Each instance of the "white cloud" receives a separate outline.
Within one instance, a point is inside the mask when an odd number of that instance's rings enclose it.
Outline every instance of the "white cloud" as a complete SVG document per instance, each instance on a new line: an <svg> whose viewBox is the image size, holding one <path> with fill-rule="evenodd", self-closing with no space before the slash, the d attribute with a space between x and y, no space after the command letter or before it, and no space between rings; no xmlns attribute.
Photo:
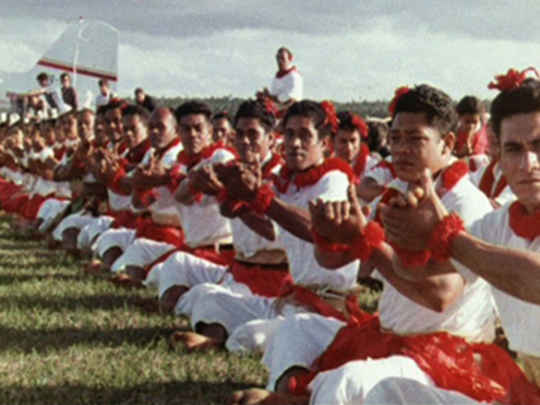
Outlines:
<svg viewBox="0 0 540 405"><path fill-rule="evenodd" d="M4 40L0 46L0 70L12 71L28 69L66 26L66 17L93 10L95 16L104 15L107 20L120 26L120 95L130 95L134 87L142 86L155 95L176 96L251 96L257 89L268 85L275 70L274 54L279 45L289 46L295 54L295 60L305 80L305 96L318 99L327 98L346 101L354 99L389 99L398 85L426 82L439 86L456 98L468 93L486 97L494 97L485 87L495 74L504 72L510 67L525 68L531 65L540 66L540 57L535 32L540 27L536 23L540 7L524 0L509 11L480 2L464 7L461 1L427 7L427 1L413 0L406 3L383 1L370 3L341 1L337 3L315 2L306 10L304 2L273 3L265 8L257 0L240 8L235 1L192 3L182 8L175 1L169 0L162 8L148 7L148 3L134 0L112 3L108 10L85 3L70 2L73 8L66 12L64 2L52 1L51 6L24 18L29 3L19 0L20 6L12 5L20 16L0 18L0 34ZM528 20L523 14L524 9L529 12ZM58 10L65 11L60 19Z"/></svg>

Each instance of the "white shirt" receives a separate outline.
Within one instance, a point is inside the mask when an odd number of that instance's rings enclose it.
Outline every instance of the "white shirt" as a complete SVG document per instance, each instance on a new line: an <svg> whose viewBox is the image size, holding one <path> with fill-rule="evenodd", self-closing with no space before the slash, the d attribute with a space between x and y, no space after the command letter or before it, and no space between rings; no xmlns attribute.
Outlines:
<svg viewBox="0 0 540 405"><path fill-rule="evenodd" d="M504 331L509 341L509 346L512 350L535 356L540 356L540 334L539 330L540 320L540 305L529 303L514 297L492 286L493 294L499 313ZM509 224L509 209L512 203L507 204L474 223L470 228L471 234L490 243L510 248L540 252L540 236L530 241L515 234ZM459 269L465 277L470 278L479 277L461 266Z"/></svg>
<svg viewBox="0 0 540 405"><path fill-rule="evenodd" d="M229 220L221 215L218 202L214 196L207 195L203 195L202 200L191 205L175 204L185 236L185 243L192 248L211 245L215 242L229 237L232 243L232 232ZM228 150L219 148L215 150L212 156L199 162L191 169L197 169L204 165L220 163L225 163L235 158ZM187 169L184 165L183 172L187 175Z"/></svg>
<svg viewBox="0 0 540 405"><path fill-rule="evenodd" d="M509 185L506 186L499 194L494 200L501 206L502 206L509 202L515 201L517 198L511 189ZM503 175L503 173L498 162L492 167L492 172L494 179L491 190L489 190L489 196L493 195ZM470 175L472 182L478 187L480 187L480 184L484 175L490 166L488 165L482 167Z"/></svg>
<svg viewBox="0 0 540 405"><path fill-rule="evenodd" d="M303 96L303 79L295 68L288 73L280 78L276 77L273 78L269 91L271 95L275 96L279 102L284 103L291 99L299 102Z"/></svg>
<svg viewBox="0 0 540 405"><path fill-rule="evenodd" d="M439 313L414 302L396 290L380 273L376 272L374 276L383 282L384 288L379 300L378 309L382 327L399 334L424 333L443 331L473 339L479 338L486 333L486 329L493 328L495 316L494 305L490 287L484 280L477 278L473 279L465 278L465 284L463 293L452 306ZM466 225L470 225L476 220L491 212L492 208L487 197L470 182L469 178L466 174L451 190L445 193L441 199L444 205L449 211L458 213ZM396 178L389 186L404 192L407 188L408 184Z"/></svg>
<svg viewBox="0 0 540 405"><path fill-rule="evenodd" d="M115 95L114 94L112 91L109 91L107 95L104 95L100 93L96 96L95 105L96 103L96 108L99 108L100 106L108 104L112 97L113 99Z"/></svg>
<svg viewBox="0 0 540 405"><path fill-rule="evenodd" d="M286 252L289 264L289 270L295 283L303 285L314 285L327 286L333 289L344 291L356 285L356 279L359 261L354 261L347 265L335 270L328 270L318 264L314 254L314 245L295 236L281 227L280 232L281 244ZM297 189L295 185L291 184L285 193L276 193L278 198L289 204L302 208L307 209L310 201L320 198L325 201L341 201L347 199L347 191L349 184L349 180L346 174L337 170L326 172L315 184Z"/></svg>

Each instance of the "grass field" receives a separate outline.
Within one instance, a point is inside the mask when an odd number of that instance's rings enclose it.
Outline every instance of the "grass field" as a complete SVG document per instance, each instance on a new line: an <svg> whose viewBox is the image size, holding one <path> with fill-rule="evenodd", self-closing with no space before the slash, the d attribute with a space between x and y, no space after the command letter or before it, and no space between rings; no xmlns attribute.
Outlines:
<svg viewBox="0 0 540 405"><path fill-rule="evenodd" d="M232 391L246 387L265 385L266 373L256 356L241 356L220 351L205 353L187 353L179 349L173 352L168 345L168 337L176 329L188 329L188 322L181 318L161 315L156 311L152 294L147 290L118 288L105 279L88 275L82 271L83 263L59 251L48 251L44 242L27 240L11 231L6 217L0 215L0 405L35 404L222 404ZM366 299L372 307L375 298L371 294Z"/></svg>

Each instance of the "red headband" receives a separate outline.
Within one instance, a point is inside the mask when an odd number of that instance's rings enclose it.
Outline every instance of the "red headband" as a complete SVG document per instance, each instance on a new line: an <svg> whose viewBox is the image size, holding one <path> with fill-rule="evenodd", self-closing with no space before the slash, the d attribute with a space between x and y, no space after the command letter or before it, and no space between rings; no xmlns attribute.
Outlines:
<svg viewBox="0 0 540 405"><path fill-rule="evenodd" d="M267 112L271 114L275 117L277 117L278 112L279 113L278 109L275 104L269 97L265 97L263 103L264 107Z"/></svg>
<svg viewBox="0 0 540 405"><path fill-rule="evenodd" d="M356 127L362 137L362 138L366 139L368 136L368 127L364 120L359 116L353 113L351 113L351 120L352 124Z"/></svg>
<svg viewBox="0 0 540 405"><path fill-rule="evenodd" d="M499 75L495 76L495 81L488 84L488 89L497 89L501 91L508 91L520 87L527 77L527 72L532 71L538 78L540 76L537 70L533 67L530 67L520 72L515 69L509 69L505 75Z"/></svg>
<svg viewBox="0 0 540 405"><path fill-rule="evenodd" d="M403 95L407 94L410 90L410 88L406 86L403 86L396 89L395 92L394 96L389 105L388 109L391 116L394 117L396 107L399 100Z"/></svg>
<svg viewBox="0 0 540 405"><path fill-rule="evenodd" d="M339 121L337 117L335 108L333 104L329 101L326 100L320 103L321 107L325 110L326 116L324 124L330 126L333 133L336 133L338 128Z"/></svg>

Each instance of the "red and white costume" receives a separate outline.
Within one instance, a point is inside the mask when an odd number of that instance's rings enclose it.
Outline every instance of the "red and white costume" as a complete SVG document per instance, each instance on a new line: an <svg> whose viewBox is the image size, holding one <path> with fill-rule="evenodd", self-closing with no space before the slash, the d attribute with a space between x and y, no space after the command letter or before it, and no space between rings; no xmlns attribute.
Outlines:
<svg viewBox="0 0 540 405"><path fill-rule="evenodd" d="M175 313L190 316L194 329L199 322L218 323L224 327L229 335L226 345L229 350L254 350L262 348L267 338L286 315L310 310L307 301L301 304L293 299L283 301L275 298L267 298L239 292L227 287L208 283L196 286L186 293L178 302L175 308ZM309 202L318 198L325 200L342 200L346 198L349 185L354 176L348 165L339 159L329 159L325 163L292 178L285 166L275 181L276 196L284 202L306 209ZM321 267L315 260L313 245L295 236L284 229L280 229L279 237L281 244L287 255L290 273L297 286L310 286L322 295L327 290L346 291L355 286L358 263L354 262L335 271L330 271Z"/></svg>
<svg viewBox="0 0 540 405"><path fill-rule="evenodd" d="M516 385L507 400L513 404L524 404L540 403L540 341L538 337L538 325L540 321L540 306L520 300L492 286L493 294L505 334L508 339L510 349L517 352L527 373L528 358L536 359L536 378L533 370L528 377L537 387L527 383L522 376L515 376L513 381ZM470 234L496 245L522 250L540 251L540 229L538 216L532 217L526 215L523 206L518 202L511 202L475 222L469 229ZM461 403L469 405L480 403L455 392L429 386L403 378L392 378L381 382L375 386L366 399L366 404L378 404L383 403L391 405L408 404L411 399L416 403L425 403L447 405ZM479 277L457 262L453 262L458 270L469 282ZM506 367L502 363L496 365L501 368Z"/></svg>
<svg viewBox="0 0 540 405"><path fill-rule="evenodd" d="M483 167L470 176L473 182L489 199L494 201L501 206L513 201L517 198L509 186L504 175L503 174L498 161L492 161L488 166Z"/></svg>
<svg viewBox="0 0 540 405"><path fill-rule="evenodd" d="M396 176L395 171L392 165L392 157L388 156L387 158L381 161L377 162L377 164L368 169L364 175L364 177L369 177L376 181L379 186L385 186L397 177Z"/></svg>
<svg viewBox="0 0 540 405"><path fill-rule="evenodd" d="M130 265L141 267L147 266L172 250L185 246L193 248L218 244L231 244L232 238L229 221L220 214L218 205L215 197L202 195L200 200L189 206L185 206L176 202L174 198L174 192L182 181L187 181L186 177L188 170L207 164L225 163L235 158L232 152L220 146L211 146L202 151L196 162L189 159L185 153L180 153L171 165L174 169L171 184L157 188L158 199L149 206L153 222L159 224L176 225L184 231L185 239L176 244L171 244L170 241L164 242L157 242L147 237L138 237L113 264L112 271L117 272ZM150 236L152 232L143 232Z"/></svg>
<svg viewBox="0 0 540 405"><path fill-rule="evenodd" d="M371 156L368 146L364 143L362 143L359 152L353 165L353 170L356 176L355 181L356 184L360 184L366 174L376 167L379 163L379 160Z"/></svg>
<svg viewBox="0 0 540 405"><path fill-rule="evenodd" d="M381 326L373 330L375 342L363 342L364 331L352 332L350 343L352 349L355 338L360 348L365 347L368 352L371 346L376 347L377 342L384 341L379 335L381 331L391 332L389 336L406 336L443 331L475 341L493 340L495 314L489 285L482 280L467 281L462 295L451 307L440 313L433 311L414 302L399 292L376 271L375 277L381 280L384 286L378 305L379 317L369 321ZM330 370L316 373L309 386L312 404L345 404L360 403L371 387L384 378L395 376L409 377L425 384L433 384L432 378L420 368L412 358L397 354L382 357L371 354L372 360L355 360L337 364ZM289 368L296 365L310 368L321 355L328 356L325 352L343 332L349 332L345 322L336 319L310 314L303 314L288 319L283 323L268 344L263 360L270 370L269 389L273 389L278 378ZM436 187L444 191L442 202L449 210L458 212L466 224L470 224L492 210L489 202L483 194L479 192L469 180L464 174L450 190L441 189L443 174L436 180ZM402 192L407 190L408 184L397 179L388 186ZM364 332L371 333L369 329Z"/></svg>
<svg viewBox="0 0 540 405"><path fill-rule="evenodd" d="M277 98L280 103L284 103L292 99L299 102L303 97L303 80L296 67L294 66L285 71L279 71L273 79L269 90L270 94Z"/></svg>
<svg viewBox="0 0 540 405"><path fill-rule="evenodd" d="M270 241L255 233L238 218L233 218L230 222L232 230L234 249L236 253L236 259L231 266L219 264L209 260L197 251L190 253L183 251L179 251L168 257L165 261L154 266L150 271L145 281L145 285L157 288L159 296L172 286L181 286L190 288L198 284L207 283L220 284L247 294L252 292L264 295L276 295L286 274L287 265L280 260L273 263L265 263L259 259L261 253L274 252L274 257L284 259L278 237L275 241ZM267 159L263 163L263 178L268 179L276 175L281 167L282 161L278 155L269 154ZM258 263L263 264L275 264L274 268L261 269L254 265Z"/></svg>

